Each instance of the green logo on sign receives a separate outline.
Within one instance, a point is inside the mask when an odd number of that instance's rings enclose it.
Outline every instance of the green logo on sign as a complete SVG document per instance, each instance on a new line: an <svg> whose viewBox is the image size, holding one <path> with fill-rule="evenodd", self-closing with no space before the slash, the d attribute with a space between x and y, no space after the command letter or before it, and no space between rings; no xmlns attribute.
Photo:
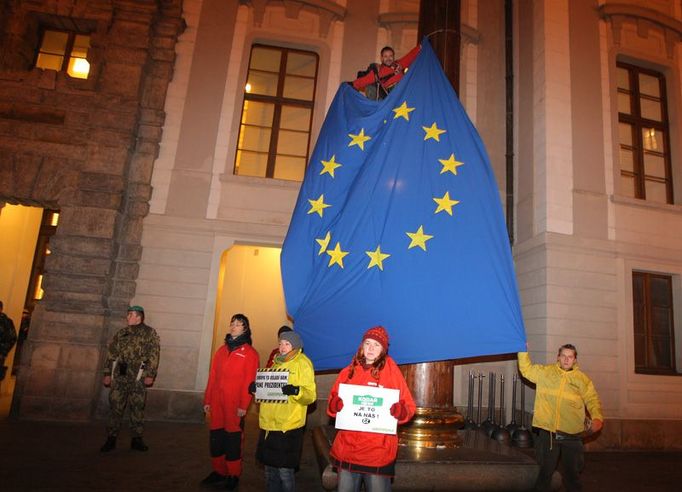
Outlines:
<svg viewBox="0 0 682 492"><path fill-rule="evenodd" d="M353 395L353 404L356 405L366 406L373 407L381 407L383 404L383 398L370 396L371 395Z"/></svg>

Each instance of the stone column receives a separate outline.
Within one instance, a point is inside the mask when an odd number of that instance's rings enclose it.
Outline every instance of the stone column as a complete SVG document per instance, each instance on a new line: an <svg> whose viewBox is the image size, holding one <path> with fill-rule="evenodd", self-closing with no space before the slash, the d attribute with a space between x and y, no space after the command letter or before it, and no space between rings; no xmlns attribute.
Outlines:
<svg viewBox="0 0 682 492"><path fill-rule="evenodd" d="M460 52L461 36L461 11L460 0L421 0L419 14L418 41L427 36L432 47L440 61L447 76L456 92L459 93Z"/></svg>
<svg viewBox="0 0 682 492"><path fill-rule="evenodd" d="M401 443L421 447L454 447L461 443L456 431L463 425L463 417L457 411L453 404L454 360L405 365L401 369L412 392L417 406L415 418L400 431ZM460 2L444 0L422 0L420 5L419 24L419 39L427 35L448 76L456 91L458 90L460 48Z"/></svg>

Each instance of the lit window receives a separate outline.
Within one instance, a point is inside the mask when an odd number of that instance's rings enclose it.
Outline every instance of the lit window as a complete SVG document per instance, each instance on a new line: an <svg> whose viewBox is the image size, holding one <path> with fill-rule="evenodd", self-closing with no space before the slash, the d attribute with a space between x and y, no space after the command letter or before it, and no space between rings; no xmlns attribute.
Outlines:
<svg viewBox="0 0 682 492"><path fill-rule="evenodd" d="M59 219L59 212L49 212L51 213L50 220L50 225L55 227L58 225Z"/></svg>
<svg viewBox="0 0 682 492"><path fill-rule="evenodd" d="M87 56L90 45L90 36L72 32L52 30L45 30L37 56L35 66L39 68L56 70L57 71L64 71L73 78L87 79L90 69L90 65L87 60Z"/></svg>
<svg viewBox="0 0 682 492"><path fill-rule="evenodd" d="M318 57L315 53L291 49L260 45L253 45L251 52L247 80L244 86L244 97L234 170L234 174L301 181L307 165L318 63Z"/></svg>
<svg viewBox="0 0 682 492"><path fill-rule="evenodd" d="M673 203L673 195L670 156L665 77L660 73L623 63L618 63L617 68L620 159L621 193L627 196L663 203Z"/></svg>
<svg viewBox="0 0 682 492"><path fill-rule="evenodd" d="M673 314L673 299L672 276L641 272L633 272L633 306L635 366L635 372L640 373L673 374L676 372Z"/></svg>

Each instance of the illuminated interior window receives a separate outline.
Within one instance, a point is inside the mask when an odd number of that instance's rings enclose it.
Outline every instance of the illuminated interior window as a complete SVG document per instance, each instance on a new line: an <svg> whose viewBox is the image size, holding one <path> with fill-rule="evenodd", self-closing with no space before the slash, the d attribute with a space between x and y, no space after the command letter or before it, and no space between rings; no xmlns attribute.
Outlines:
<svg viewBox="0 0 682 492"><path fill-rule="evenodd" d="M244 85L244 96L234 169L234 174L301 181L307 164L318 66L318 55L312 52L262 45L252 45L247 79Z"/></svg>
<svg viewBox="0 0 682 492"><path fill-rule="evenodd" d="M90 65L87 60L87 56L90 45L90 36L67 31L49 30L45 30L37 56L35 66L40 68L66 72L71 77L83 79L87 79L90 71Z"/></svg>
<svg viewBox="0 0 682 492"><path fill-rule="evenodd" d="M673 275L633 271L633 317L635 372L653 374L678 374L676 359L673 291Z"/></svg>
<svg viewBox="0 0 682 492"><path fill-rule="evenodd" d="M624 195L653 202L673 203L673 194L667 110L666 89L665 77L660 73L633 65L619 62L616 67L617 75L617 100L619 127L620 192Z"/></svg>

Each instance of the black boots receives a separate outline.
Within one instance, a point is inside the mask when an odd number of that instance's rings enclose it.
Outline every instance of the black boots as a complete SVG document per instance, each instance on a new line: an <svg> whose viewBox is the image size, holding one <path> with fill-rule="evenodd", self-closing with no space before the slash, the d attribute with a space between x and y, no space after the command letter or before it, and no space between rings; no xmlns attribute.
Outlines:
<svg viewBox="0 0 682 492"><path fill-rule="evenodd" d="M200 482L202 486L207 486L216 487L225 483L227 477L216 472L212 471L211 473Z"/></svg>
<svg viewBox="0 0 682 492"><path fill-rule="evenodd" d="M133 437L131 441L131 449L144 452L148 451L148 447L144 442L142 438L143 437Z"/></svg>
<svg viewBox="0 0 682 492"><path fill-rule="evenodd" d="M143 452L148 451L148 447L143 441L142 437L133 437L130 446L132 450L142 451ZM100 449L100 452L109 452L115 449L116 445L117 437L115 436L108 436L104 444Z"/></svg>
<svg viewBox="0 0 682 492"><path fill-rule="evenodd" d="M225 485L226 490L234 490L236 489L238 485L239 477L237 476L228 476Z"/></svg>
<svg viewBox="0 0 682 492"><path fill-rule="evenodd" d="M206 487L217 488L223 488L223 487L227 490L234 490L237 488L239 477L235 476L225 476L213 471L205 478L201 481L201 485Z"/></svg>
<svg viewBox="0 0 682 492"><path fill-rule="evenodd" d="M100 452L104 452L103 453L112 451L116 446L116 436L108 436L107 439L104 444L100 449Z"/></svg>

